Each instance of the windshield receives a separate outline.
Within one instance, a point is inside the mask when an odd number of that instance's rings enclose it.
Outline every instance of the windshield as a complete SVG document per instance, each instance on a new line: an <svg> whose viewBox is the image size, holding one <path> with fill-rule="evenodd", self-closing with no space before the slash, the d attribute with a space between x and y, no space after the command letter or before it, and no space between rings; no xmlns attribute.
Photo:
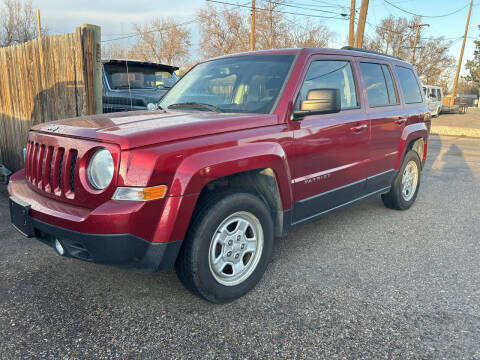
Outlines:
<svg viewBox="0 0 480 360"><path fill-rule="evenodd" d="M128 68L125 66L111 66L105 65L105 71L107 79L111 89L115 90L122 89L167 89L173 86L178 79L176 75L167 71L160 71L152 69L129 65Z"/></svg>
<svg viewBox="0 0 480 360"><path fill-rule="evenodd" d="M265 113L269 113L272 109L292 63L295 55L255 55L220 59L206 62L198 65L185 75L166 95L160 102L161 108L207 110L212 111L212 109L222 112Z"/></svg>

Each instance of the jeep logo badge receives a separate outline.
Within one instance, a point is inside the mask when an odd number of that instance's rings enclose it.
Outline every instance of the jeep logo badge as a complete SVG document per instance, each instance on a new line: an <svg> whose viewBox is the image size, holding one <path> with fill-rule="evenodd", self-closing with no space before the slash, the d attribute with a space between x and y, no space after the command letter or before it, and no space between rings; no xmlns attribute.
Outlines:
<svg viewBox="0 0 480 360"><path fill-rule="evenodd" d="M52 126L48 126L46 129L47 131L51 131L53 132L59 129L59 126L57 125L50 125Z"/></svg>

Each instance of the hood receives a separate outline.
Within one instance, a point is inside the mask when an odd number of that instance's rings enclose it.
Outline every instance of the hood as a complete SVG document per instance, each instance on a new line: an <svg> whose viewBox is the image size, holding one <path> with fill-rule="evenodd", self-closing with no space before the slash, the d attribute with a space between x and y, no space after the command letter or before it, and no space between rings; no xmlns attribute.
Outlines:
<svg viewBox="0 0 480 360"><path fill-rule="evenodd" d="M277 125L277 115L225 113L208 112L204 111L197 112L171 111L160 110L158 111L142 111L115 113L87 116L45 123L34 126L31 130L54 135L83 138L104 141L119 144L122 149L129 149L142 146L228 132L272 125Z"/></svg>

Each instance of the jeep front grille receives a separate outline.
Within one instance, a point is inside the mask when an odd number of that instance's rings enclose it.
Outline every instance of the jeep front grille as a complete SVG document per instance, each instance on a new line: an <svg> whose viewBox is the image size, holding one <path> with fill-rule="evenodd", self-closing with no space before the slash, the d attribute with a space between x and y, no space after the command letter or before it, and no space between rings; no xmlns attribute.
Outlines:
<svg viewBox="0 0 480 360"><path fill-rule="evenodd" d="M25 171L27 180L36 187L46 192L60 196L61 195L72 198L75 191L75 175L78 151L75 149L66 149L62 147L56 147L28 140L25 163Z"/></svg>

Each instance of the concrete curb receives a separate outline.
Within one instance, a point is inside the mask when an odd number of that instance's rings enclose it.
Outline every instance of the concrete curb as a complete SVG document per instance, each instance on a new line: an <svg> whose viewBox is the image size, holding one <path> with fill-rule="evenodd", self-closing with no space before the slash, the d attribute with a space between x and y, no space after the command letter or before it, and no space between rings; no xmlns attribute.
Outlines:
<svg viewBox="0 0 480 360"><path fill-rule="evenodd" d="M432 125L431 128L431 133L437 135L461 136L480 138L480 129L470 128L455 127L445 126L438 126Z"/></svg>

